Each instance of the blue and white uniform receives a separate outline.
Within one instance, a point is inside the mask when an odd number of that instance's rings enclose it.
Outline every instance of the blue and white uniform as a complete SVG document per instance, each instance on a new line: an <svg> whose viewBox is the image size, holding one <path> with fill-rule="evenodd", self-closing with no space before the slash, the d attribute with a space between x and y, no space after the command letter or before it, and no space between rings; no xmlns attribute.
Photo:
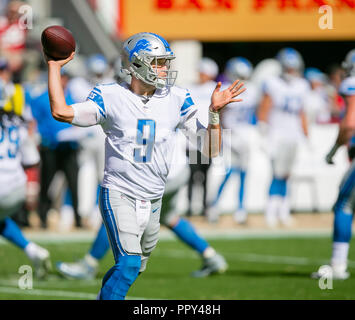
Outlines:
<svg viewBox="0 0 355 320"><path fill-rule="evenodd" d="M255 116L255 112L259 102L260 96L257 88L251 81L245 81L245 86L247 89L240 97L244 100L241 102L229 103L222 111L222 124L224 129L230 129L232 135L230 141L226 140L224 143L224 148L231 148L232 154L231 161L232 159L232 166L246 171L249 162L250 148L250 130L252 130L253 117ZM229 141L231 145L226 145ZM230 84L226 84L227 88Z"/></svg>
<svg viewBox="0 0 355 320"><path fill-rule="evenodd" d="M170 165L173 147L172 141L175 130L179 128L186 133L196 132L201 125L198 121L196 115L196 108L188 90L175 87L168 89L157 89L155 93L145 105L140 97L129 90L127 84L113 84L96 86L90 94L86 102L73 105L74 117L72 124L82 125L78 113L85 109L84 113L90 113L92 124L100 124L106 135L105 171L102 186L108 188L117 190L135 199L150 200L162 198Z"/></svg>
<svg viewBox="0 0 355 320"><path fill-rule="evenodd" d="M296 77L286 80L282 77L273 77L265 82L263 88L263 92L271 97L272 103L272 108L270 112L268 121L269 125L269 139L270 153L273 164L274 173L276 177L281 178L288 177L290 173L296 156L297 146L304 136L300 114L304 111L305 100L310 89L309 85L305 79Z"/></svg>
<svg viewBox="0 0 355 320"><path fill-rule="evenodd" d="M116 268L120 257L130 255L142 255L140 271L144 270L150 253L156 245L158 240L160 206L172 159L174 148L175 131L179 128L187 135L196 133L198 129L203 127L199 122L196 115L197 111L189 92L185 89L174 87L167 89L157 89L148 102L144 103L141 96L135 94L128 89L128 84L117 84L99 85L94 88L85 102L72 105L74 112L74 117L72 124L82 126L100 124L106 134L105 145L105 169L101 192L101 198L100 207L104 222L108 231L116 262Z"/></svg>
<svg viewBox="0 0 355 320"><path fill-rule="evenodd" d="M6 113L1 114L0 133L0 185L2 186L0 189L0 220L7 216L11 215L23 205L26 195L26 186L27 178L23 168L23 166L30 166L39 163L40 159L36 146L32 139L29 138L27 128L22 120L14 114L10 115Z"/></svg>
<svg viewBox="0 0 355 320"><path fill-rule="evenodd" d="M341 183L338 198L335 205L335 211L341 211L349 215L353 215L355 208L355 159L352 160L350 167L345 174ZM355 96L355 76L352 76L345 79L341 84L339 89L339 93L344 96ZM355 135L350 139L349 148L354 147L355 143ZM351 234L351 225L349 231L350 233L349 238Z"/></svg>
<svg viewBox="0 0 355 320"><path fill-rule="evenodd" d="M271 227L275 226L279 220L283 224L288 226L291 222L289 199L287 189L287 184L297 153L298 144L304 137L301 114L304 112L305 100L310 90L309 84L305 79L285 73L278 77L273 77L267 80L263 87L263 93L270 97L272 106L268 118L268 147L267 151L271 160L272 170L272 179L269 190L269 196L265 212L266 223Z"/></svg>

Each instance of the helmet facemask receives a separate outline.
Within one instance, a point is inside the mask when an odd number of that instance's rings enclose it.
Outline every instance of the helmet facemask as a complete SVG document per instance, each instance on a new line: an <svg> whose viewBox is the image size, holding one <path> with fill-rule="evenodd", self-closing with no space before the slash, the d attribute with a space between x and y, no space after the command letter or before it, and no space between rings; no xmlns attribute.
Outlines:
<svg viewBox="0 0 355 320"><path fill-rule="evenodd" d="M150 84L159 89L161 89L167 86L169 87L174 85L177 77L177 71L173 70L170 70L171 60L175 58L174 56L169 56L163 55L165 56L147 56L146 59L147 63L143 64L147 67L146 79L146 83ZM165 65L166 69L162 69Z"/></svg>

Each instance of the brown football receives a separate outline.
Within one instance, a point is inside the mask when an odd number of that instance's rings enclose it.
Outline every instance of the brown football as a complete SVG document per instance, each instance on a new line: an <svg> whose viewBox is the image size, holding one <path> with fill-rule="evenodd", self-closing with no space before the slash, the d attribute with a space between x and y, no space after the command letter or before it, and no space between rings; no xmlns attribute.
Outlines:
<svg viewBox="0 0 355 320"><path fill-rule="evenodd" d="M61 26L56 25L54 26L49 26L42 32L41 39L43 50L49 57L55 60L59 60L68 58L75 49L76 45L75 40L71 32L67 29Z"/></svg>

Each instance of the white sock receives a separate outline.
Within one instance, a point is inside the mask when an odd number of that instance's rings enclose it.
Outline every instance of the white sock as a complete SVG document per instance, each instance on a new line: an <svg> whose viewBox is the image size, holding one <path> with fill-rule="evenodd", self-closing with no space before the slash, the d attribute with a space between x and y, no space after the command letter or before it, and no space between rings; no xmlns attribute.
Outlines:
<svg viewBox="0 0 355 320"><path fill-rule="evenodd" d="M289 201L288 197L283 197L280 202L280 205L279 216L281 220L286 220L290 218L290 208Z"/></svg>
<svg viewBox="0 0 355 320"><path fill-rule="evenodd" d="M205 259L209 258L214 257L212 256L216 255L216 251L211 247L209 247L205 249L202 254L204 258L207 258Z"/></svg>
<svg viewBox="0 0 355 320"><path fill-rule="evenodd" d="M331 265L334 266L342 265L347 266L348 253L349 249L349 243L343 242L333 242L333 248L332 252Z"/></svg>
<svg viewBox="0 0 355 320"><path fill-rule="evenodd" d="M74 211L72 206L66 205L61 206L60 215L59 228L62 230L70 229L74 223Z"/></svg>
<svg viewBox="0 0 355 320"><path fill-rule="evenodd" d="M98 265L98 259L94 258L91 254L86 254L84 258L84 259L88 265L94 268L96 268Z"/></svg>
<svg viewBox="0 0 355 320"><path fill-rule="evenodd" d="M265 214L266 216L266 220L271 222L276 221L277 215L278 212L281 205L282 199L282 197L278 196L270 196L270 197L268 201Z"/></svg>
<svg viewBox="0 0 355 320"><path fill-rule="evenodd" d="M34 260L37 256L37 245L35 243L31 242L25 247L25 249L24 250L26 254L30 260Z"/></svg>

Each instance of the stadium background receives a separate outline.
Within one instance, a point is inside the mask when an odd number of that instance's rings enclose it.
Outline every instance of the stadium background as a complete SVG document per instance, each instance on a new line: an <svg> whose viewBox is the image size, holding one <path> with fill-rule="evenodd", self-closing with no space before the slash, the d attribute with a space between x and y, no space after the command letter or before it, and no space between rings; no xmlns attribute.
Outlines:
<svg viewBox="0 0 355 320"><path fill-rule="evenodd" d="M26 67L29 73L41 60L40 34L47 25L60 24L71 30L78 44L78 54L87 55L100 52L111 61L120 52L121 41L135 32L148 31L159 33L170 42L177 56L176 66L179 71L178 84L184 86L191 84L197 79L196 63L203 56L211 57L217 62L222 72L227 60L234 56L245 56L255 65L267 58L273 58L280 49L287 46L297 49L303 56L306 67L316 67L326 72L333 63L340 64L349 50L355 47L355 1L327 0L126 0L65 0L61 1L29 0L33 15L33 28L28 31L28 44L25 55ZM337 123L322 124L311 127L313 157L305 146L301 146L291 183L294 190L291 201L293 210L307 213L294 229L271 231L265 230L257 215L252 220L250 229L231 225L228 215L233 209L237 185L230 181L221 199L221 211L227 215L217 226L208 225L201 217L191 217L204 235L210 238L217 249L227 248L227 259L240 265L223 280L226 290L208 292L221 279L214 279L207 285L201 281L195 284L206 288L206 294L163 291L147 289L163 274L162 286L171 287L166 270L170 265L169 259L179 259L168 252L174 252L170 241L162 242L162 247L157 249L157 258L161 257L167 260L152 261L152 273L132 288L131 297L218 299L311 298L354 298L351 288L352 282L338 285L339 290L324 293L314 283L309 284L307 276L318 264L329 256L332 217L330 212L336 197L339 182L348 165L346 150L341 150L335 158L336 166L330 167L322 160L337 135ZM0 289L0 297L4 299L63 298L93 298L100 281L88 283L88 288L81 290L83 283L75 282L58 284L57 278L50 278L49 284L38 283L37 294L21 295L16 290L16 267L22 260L16 256L3 271ZM270 168L266 158L257 146L257 133L255 132L251 170L248 178L246 196L247 210L260 214L264 208L270 176ZM29 236L48 244L54 251L54 259L72 259L81 255L86 250L94 234L90 232L66 238L66 234L39 232L28 229ZM329 5L333 15L333 29L321 29L318 24L324 14L318 10L321 5ZM262 269L266 276L253 291L236 292L228 283L237 281L247 288L249 281L261 280ZM174 272L187 285L189 277L183 278L182 272L188 273L189 268L182 261ZM271 257L283 257L294 256L294 260L276 260L275 264L257 264L258 259L267 260ZM275 279L279 279L272 296L268 296L268 290L258 295L258 288L269 287ZM178 206L184 212L186 205L186 188L180 191ZM215 180L209 184L209 200L213 197L219 182ZM290 246L298 247L299 251L289 249L285 243L280 244L280 239L286 238ZM197 266L196 258L186 255L190 266ZM80 293L60 297L60 292L67 290ZM73 241L73 251L64 253L69 242L64 239ZM293 285L284 294L281 288L291 281ZM4 255L11 255L12 250L2 245ZM185 256L184 247L178 246L178 255ZM216 240L221 233L232 240ZM308 248L310 240L314 243L314 252ZM199 199L196 199L195 211L199 211ZM104 271L110 263L106 257ZM304 256L310 261L302 263ZM266 239L256 240L261 237L266 234ZM3 280L7 274L11 280ZM321 215L308 213L318 211ZM218 164L211 170L218 170ZM263 243L269 247L265 251ZM13 293L8 289L13 285ZM354 262L348 266L353 269ZM254 230L258 235L253 238ZM62 242L63 248L57 249ZM83 290L88 294L80 295ZM238 234L244 239L238 240ZM251 263L252 269L247 275ZM41 294L43 287L47 291Z"/></svg>

